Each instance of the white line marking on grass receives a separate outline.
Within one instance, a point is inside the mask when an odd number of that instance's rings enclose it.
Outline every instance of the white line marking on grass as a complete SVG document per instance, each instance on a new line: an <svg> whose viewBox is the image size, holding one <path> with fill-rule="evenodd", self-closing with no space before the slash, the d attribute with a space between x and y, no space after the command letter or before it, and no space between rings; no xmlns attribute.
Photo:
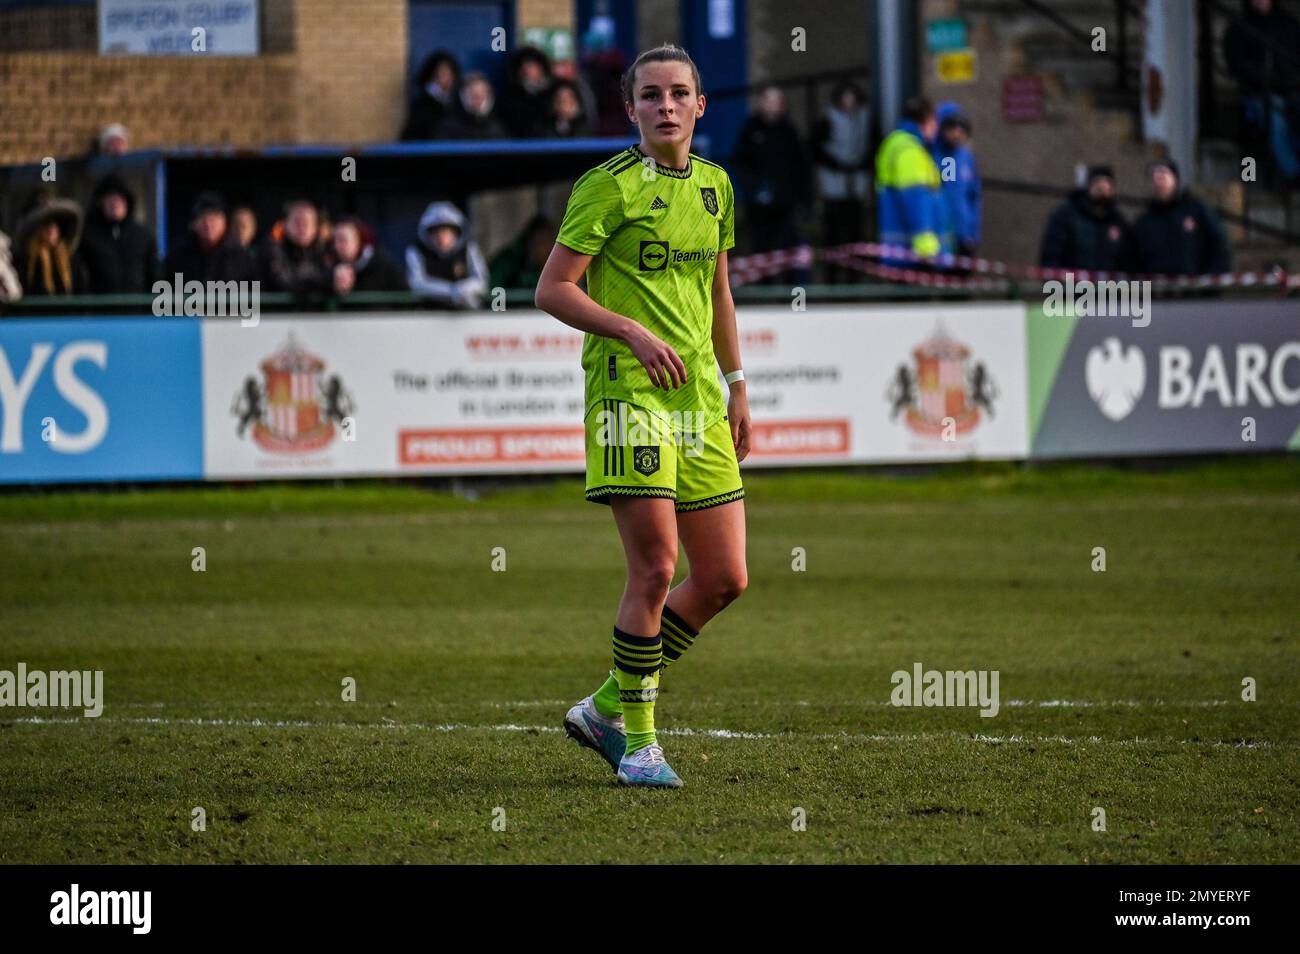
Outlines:
<svg viewBox="0 0 1300 954"><path fill-rule="evenodd" d="M1109 739L1096 736L1081 737L966 734L954 732L910 733L813 733L793 732L767 733L716 728L712 729L681 727L656 729L658 733L668 736L750 740L795 740L887 742L954 739L993 744L1027 744L1044 743L1114 745L1121 746L1177 744L1240 748L1273 748L1271 741L1239 742L1141 738ZM28 717L14 720L17 724L38 725L87 725L96 723L237 728L366 729L448 732L497 732L559 734L561 727L546 725L442 723L401 723L391 720L373 723L249 719L140 717L136 718L58 718Z"/></svg>
<svg viewBox="0 0 1300 954"><path fill-rule="evenodd" d="M1240 704L1235 700L1080 700L1060 699L1038 700L1012 699L1001 704L1005 706L1023 708L1213 708ZM380 708L394 708L404 705L418 705L463 706L480 705L496 709L537 708L567 708L574 703L569 699L535 699L529 700L492 701L473 700L365 701L348 702L349 707ZM884 700L868 700L849 702L813 702L802 700L774 702L770 700L736 701L720 700L692 700L690 704L696 707L727 707L760 706L771 709L787 706L834 709L853 708L879 708L894 707L891 702ZM259 708L290 708L302 705L334 708L340 704L334 701L310 700L301 702L278 702L256 701L228 704L240 709ZM116 704L123 708L161 709L178 705L185 707L193 703L141 702L126 702ZM1269 706L1298 706L1300 702L1270 701Z"/></svg>

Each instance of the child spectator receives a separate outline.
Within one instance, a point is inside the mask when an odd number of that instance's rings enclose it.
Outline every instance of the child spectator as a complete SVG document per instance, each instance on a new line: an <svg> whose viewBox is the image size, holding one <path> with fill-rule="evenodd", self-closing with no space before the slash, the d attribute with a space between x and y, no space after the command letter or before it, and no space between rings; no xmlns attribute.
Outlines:
<svg viewBox="0 0 1300 954"><path fill-rule="evenodd" d="M467 237L465 218L451 202L436 201L429 204L419 222L417 241L408 246L406 252L407 281L412 291L443 307L459 309L478 309L487 290L488 272L480 249Z"/></svg>

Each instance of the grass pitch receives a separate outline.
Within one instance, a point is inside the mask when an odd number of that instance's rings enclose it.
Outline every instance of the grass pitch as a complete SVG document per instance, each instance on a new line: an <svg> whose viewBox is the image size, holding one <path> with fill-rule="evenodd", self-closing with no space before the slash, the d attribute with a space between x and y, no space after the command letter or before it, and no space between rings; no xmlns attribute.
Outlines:
<svg viewBox="0 0 1300 954"><path fill-rule="evenodd" d="M609 666L609 631L623 583L622 554L608 509L582 502L580 483L568 479L468 500L404 485L362 484L0 496L0 668L104 670L105 712L96 720L68 710L0 708L0 862L834 862L1271 863L1300 861L1300 611L1300 460L1262 459L1175 466L1161 474L1088 467L957 466L926 476L747 472L750 588L665 676L658 713L667 755L687 784L680 792L620 790L605 764L558 731L566 707L596 686ZM998 670L1002 708L992 719L971 708L893 708L891 674L920 662L927 669ZM1258 681L1258 702L1241 700L1245 677ZM793 547L807 551L807 571L791 571ZM356 679L356 702L342 701L343 678ZM1095 546L1106 548L1106 572L1093 571ZM205 548L206 571L192 570L193 548ZM192 831L193 809L206 812L206 831ZM495 547L504 548L506 571L492 570ZM1106 831L1093 831L1094 809L1105 809Z"/></svg>

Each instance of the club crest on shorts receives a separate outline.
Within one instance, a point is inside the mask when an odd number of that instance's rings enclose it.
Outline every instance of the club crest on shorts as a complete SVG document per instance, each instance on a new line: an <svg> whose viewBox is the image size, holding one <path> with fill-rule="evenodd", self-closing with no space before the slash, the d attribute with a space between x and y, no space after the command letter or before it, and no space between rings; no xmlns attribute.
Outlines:
<svg viewBox="0 0 1300 954"><path fill-rule="evenodd" d="M659 468L660 459L658 446L633 446L633 457L634 469L644 476L649 476L655 473Z"/></svg>
<svg viewBox="0 0 1300 954"><path fill-rule="evenodd" d="M700 191L704 207L710 215L716 215L718 212L718 202L715 187L701 187Z"/></svg>

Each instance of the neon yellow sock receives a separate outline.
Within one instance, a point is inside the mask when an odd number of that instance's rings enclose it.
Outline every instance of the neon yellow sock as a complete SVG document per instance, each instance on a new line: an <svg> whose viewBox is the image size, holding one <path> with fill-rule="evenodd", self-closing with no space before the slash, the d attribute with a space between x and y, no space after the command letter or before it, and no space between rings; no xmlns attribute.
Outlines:
<svg viewBox="0 0 1300 954"><path fill-rule="evenodd" d="M598 712L607 718L616 718L622 714L622 708L619 698L619 686L614 671L611 670L605 682L593 695L593 702Z"/></svg>
<svg viewBox="0 0 1300 954"><path fill-rule="evenodd" d="M654 726L654 706L657 698L662 651L659 635L639 636L627 633L614 626L613 651L615 666L615 677L618 684L627 737L627 752L631 753L656 741Z"/></svg>

